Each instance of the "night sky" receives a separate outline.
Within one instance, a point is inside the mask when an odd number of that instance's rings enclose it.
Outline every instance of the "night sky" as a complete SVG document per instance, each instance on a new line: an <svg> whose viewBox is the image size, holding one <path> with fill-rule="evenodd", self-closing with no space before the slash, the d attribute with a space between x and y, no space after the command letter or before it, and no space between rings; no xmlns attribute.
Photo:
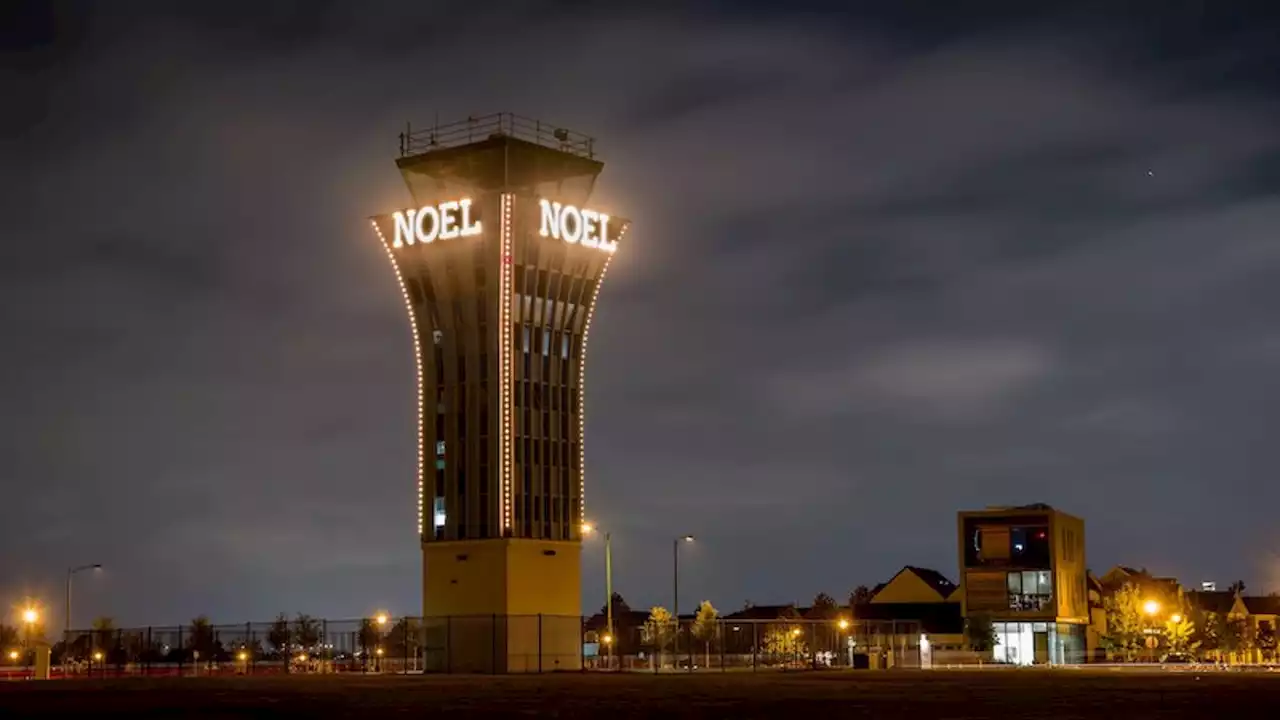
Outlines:
<svg viewBox="0 0 1280 720"><path fill-rule="evenodd" d="M366 218L410 202L394 162L402 126L510 110L596 136L606 165L594 203L635 219L604 286L590 341L587 513L614 533L615 587L636 607L671 603L671 537L698 535L682 552L681 606L802 601L885 580L906 563L956 574L956 510L1044 501L1086 518L1089 566L1137 565L1190 582L1246 580L1251 590L1280 589L1280 385L1280 144L1279 21L1263 4L1163 2L1115 14L1112 2L1049 4L910 2L838 12L803 3L639 4L308 2L2 4L0 212L0 609L33 595L59 611L67 565L103 562L105 574L77 578L77 625L105 613L123 624L266 620L282 610L334 617L420 612L420 554L415 531L415 393L409 329L396 280ZM584 612L603 604L603 549L595 539L584 546Z"/></svg>

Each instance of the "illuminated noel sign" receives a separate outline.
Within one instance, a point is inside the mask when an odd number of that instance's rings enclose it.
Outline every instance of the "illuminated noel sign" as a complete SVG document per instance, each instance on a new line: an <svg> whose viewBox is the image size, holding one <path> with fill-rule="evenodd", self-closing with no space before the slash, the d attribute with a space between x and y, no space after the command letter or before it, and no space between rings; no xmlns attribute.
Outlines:
<svg viewBox="0 0 1280 720"><path fill-rule="evenodd" d="M560 239L570 244L579 244L611 253L617 249L616 239L610 237L609 230L610 216L600 212L542 199L539 201L541 212L540 236Z"/></svg>
<svg viewBox="0 0 1280 720"><path fill-rule="evenodd" d="M465 198L460 200L443 202L436 205L429 205L416 209L393 213L395 232L393 247L397 248L417 243L424 244L431 243L438 239L445 240L479 235L483 231L479 220L473 221L471 216L472 200Z"/></svg>

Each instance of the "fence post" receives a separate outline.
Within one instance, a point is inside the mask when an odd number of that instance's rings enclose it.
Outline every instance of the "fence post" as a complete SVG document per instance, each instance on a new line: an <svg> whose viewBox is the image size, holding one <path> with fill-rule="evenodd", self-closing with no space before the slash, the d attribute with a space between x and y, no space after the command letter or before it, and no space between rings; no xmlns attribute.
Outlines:
<svg viewBox="0 0 1280 720"><path fill-rule="evenodd" d="M758 645L758 623L752 622L752 669L753 673L757 671Z"/></svg>
<svg viewBox="0 0 1280 720"><path fill-rule="evenodd" d="M812 622L810 624L810 638L809 647L811 658L811 669L816 670L817 668L817 638L816 623Z"/></svg>
<svg viewBox="0 0 1280 720"><path fill-rule="evenodd" d="M538 673L543 674L543 613L537 614L537 624L538 640L537 644L538 660ZM581 654L586 651L584 649L580 651L580 667L581 667L585 659Z"/></svg>
<svg viewBox="0 0 1280 720"><path fill-rule="evenodd" d="M692 623L688 629L686 641L688 668L688 672L693 673L694 657L694 641Z"/></svg>
<svg viewBox="0 0 1280 720"><path fill-rule="evenodd" d="M727 639L725 631L725 620L719 620L718 635L720 651L720 663L722 672L726 672L725 661L725 646Z"/></svg>

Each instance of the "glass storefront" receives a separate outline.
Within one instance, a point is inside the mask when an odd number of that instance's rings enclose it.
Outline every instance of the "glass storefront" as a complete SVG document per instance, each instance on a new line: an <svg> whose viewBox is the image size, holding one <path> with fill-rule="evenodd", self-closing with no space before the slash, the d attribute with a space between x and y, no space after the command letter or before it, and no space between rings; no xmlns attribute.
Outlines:
<svg viewBox="0 0 1280 720"><path fill-rule="evenodd" d="M1084 661L1085 647L1085 626L1052 622L992 622L996 642L992 658L997 662L1023 666L1048 664L1053 665L1080 663Z"/></svg>

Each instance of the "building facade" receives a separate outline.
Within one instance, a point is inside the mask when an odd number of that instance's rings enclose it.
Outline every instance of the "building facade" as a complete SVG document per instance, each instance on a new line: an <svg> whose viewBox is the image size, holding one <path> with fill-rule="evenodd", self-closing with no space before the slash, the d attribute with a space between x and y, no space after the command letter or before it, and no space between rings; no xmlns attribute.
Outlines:
<svg viewBox="0 0 1280 720"><path fill-rule="evenodd" d="M1043 504L1015 507L1002 507L959 513L958 520L961 604L967 622L980 618L990 622L995 634L994 661L1019 665L1079 663L1086 658L1086 629L1090 623L1083 521Z"/></svg>
<svg viewBox="0 0 1280 720"><path fill-rule="evenodd" d="M427 619L428 645L440 634L441 663L460 671L513 671L580 667L580 536L585 510L585 370L589 330L600 286L628 222L586 206L602 167L589 137L503 113L403 134L398 165L412 199L411 208L371 219L399 280L412 330L417 373L418 413L417 529L423 553L423 614Z"/></svg>

